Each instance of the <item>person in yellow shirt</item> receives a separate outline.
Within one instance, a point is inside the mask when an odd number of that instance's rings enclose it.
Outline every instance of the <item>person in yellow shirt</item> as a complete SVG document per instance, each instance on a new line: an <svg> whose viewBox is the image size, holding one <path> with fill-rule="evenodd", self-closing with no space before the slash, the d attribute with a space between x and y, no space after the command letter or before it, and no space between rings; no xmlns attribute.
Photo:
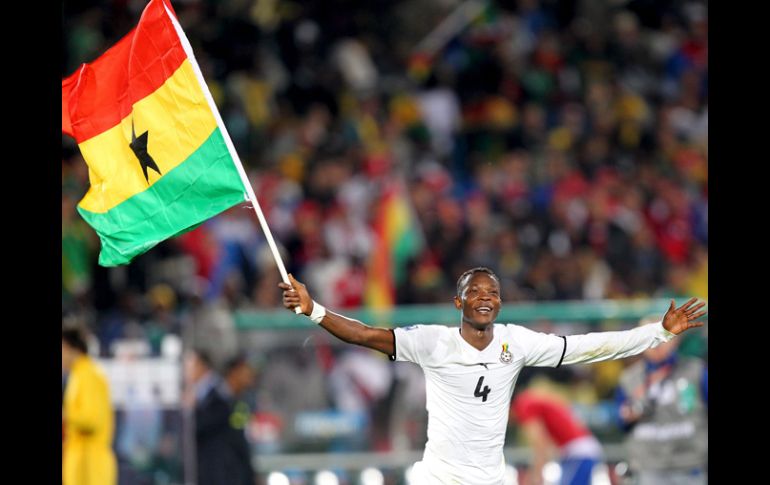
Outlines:
<svg viewBox="0 0 770 485"><path fill-rule="evenodd" d="M64 436L62 464L62 473L63 485L117 485L117 470L116 461L112 448L114 428L114 416L107 379L102 370L88 355L85 334L79 327L62 327L62 373L68 373L63 405Z"/></svg>

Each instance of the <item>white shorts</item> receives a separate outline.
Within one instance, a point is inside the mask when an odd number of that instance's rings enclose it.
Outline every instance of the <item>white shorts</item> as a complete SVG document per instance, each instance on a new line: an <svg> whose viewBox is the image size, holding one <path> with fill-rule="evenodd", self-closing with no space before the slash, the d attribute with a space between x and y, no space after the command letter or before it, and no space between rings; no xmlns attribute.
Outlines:
<svg viewBox="0 0 770 485"><path fill-rule="evenodd" d="M415 462L408 476L407 485L504 485L503 472L505 466L503 461L500 471L500 480L490 480L488 474L486 477L476 476L471 470L460 471L456 470L442 462L430 460L425 456L422 461Z"/></svg>

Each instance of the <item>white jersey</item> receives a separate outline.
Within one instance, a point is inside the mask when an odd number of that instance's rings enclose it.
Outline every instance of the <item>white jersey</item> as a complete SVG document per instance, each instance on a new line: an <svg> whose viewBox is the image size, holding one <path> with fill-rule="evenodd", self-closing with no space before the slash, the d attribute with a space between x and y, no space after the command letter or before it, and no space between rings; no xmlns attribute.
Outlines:
<svg viewBox="0 0 770 485"><path fill-rule="evenodd" d="M422 461L415 464L412 483L431 485L497 485L503 483L505 467L503 448L511 398L518 375L524 366L557 367L563 364L586 363L631 356L671 339L674 335L664 329L659 322L620 332L602 332L564 337L536 332L514 324L494 324L494 338L484 350L477 350L463 339L458 328L435 325L417 325L395 329L395 355L390 359L417 363L423 368L426 380L426 408L428 412L427 441Z"/></svg>

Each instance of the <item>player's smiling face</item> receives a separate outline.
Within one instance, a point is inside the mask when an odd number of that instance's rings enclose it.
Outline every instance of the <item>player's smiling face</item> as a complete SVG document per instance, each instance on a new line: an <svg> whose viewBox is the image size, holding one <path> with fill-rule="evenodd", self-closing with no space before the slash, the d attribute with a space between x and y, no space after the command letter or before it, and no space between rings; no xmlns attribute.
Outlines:
<svg viewBox="0 0 770 485"><path fill-rule="evenodd" d="M456 308L462 311L462 320L475 328L482 329L488 326L494 322L500 310L501 305L500 288L498 282L487 273L477 272L468 281L463 290L461 295L454 298Z"/></svg>

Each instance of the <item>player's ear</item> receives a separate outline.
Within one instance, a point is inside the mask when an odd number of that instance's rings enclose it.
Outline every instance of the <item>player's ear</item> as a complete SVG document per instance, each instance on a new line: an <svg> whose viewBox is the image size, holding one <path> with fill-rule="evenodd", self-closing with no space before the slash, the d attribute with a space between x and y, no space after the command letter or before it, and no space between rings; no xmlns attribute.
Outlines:
<svg viewBox="0 0 770 485"><path fill-rule="evenodd" d="M453 300L455 305L456 309L460 310L462 307L462 302L459 296L454 296Z"/></svg>

